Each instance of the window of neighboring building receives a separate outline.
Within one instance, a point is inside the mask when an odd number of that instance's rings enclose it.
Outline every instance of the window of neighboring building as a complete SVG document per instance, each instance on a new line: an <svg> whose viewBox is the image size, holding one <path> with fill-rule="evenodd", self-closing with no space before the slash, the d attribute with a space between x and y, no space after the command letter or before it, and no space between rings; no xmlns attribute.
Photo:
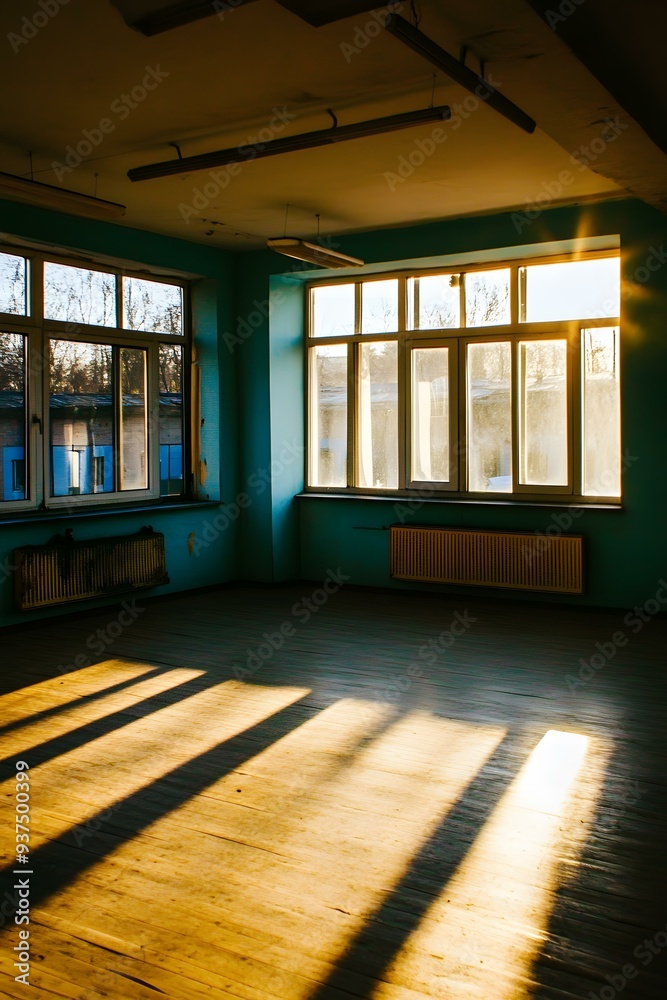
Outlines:
<svg viewBox="0 0 667 1000"><path fill-rule="evenodd" d="M618 250L570 258L558 257L492 266L457 268L314 283L308 287L308 487L315 489L356 492L431 492L451 496L535 499L563 497L618 500L621 493L621 440L619 359L620 262Z"/></svg>
<svg viewBox="0 0 667 1000"><path fill-rule="evenodd" d="M53 507L183 495L186 491L186 408L184 398L187 374L184 368L188 338L188 289L184 282L135 276L116 268L80 265L35 254L0 253L0 512L18 507Z"/></svg>
<svg viewBox="0 0 667 1000"><path fill-rule="evenodd" d="M12 492L22 498L25 492L25 463L24 459L11 459L12 473Z"/></svg>

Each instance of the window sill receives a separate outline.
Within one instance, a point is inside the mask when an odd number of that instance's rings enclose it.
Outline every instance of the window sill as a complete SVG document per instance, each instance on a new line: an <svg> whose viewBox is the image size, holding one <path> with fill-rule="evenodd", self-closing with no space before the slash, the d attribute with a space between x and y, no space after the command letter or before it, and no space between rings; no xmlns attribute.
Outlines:
<svg viewBox="0 0 667 1000"><path fill-rule="evenodd" d="M34 522L58 522L66 520L96 518L128 514L147 514L151 512L164 513L192 509L211 508L219 506L223 501L199 500L184 500L180 499L173 502L157 501L124 505L119 504L89 508L82 507L78 510L67 509L35 510L23 513L13 512L4 516L0 516L0 528L4 525L28 524Z"/></svg>
<svg viewBox="0 0 667 1000"><path fill-rule="evenodd" d="M466 505L490 507L500 507L561 508L565 507L586 510L609 510L620 511L624 509L622 503L586 501L568 498L547 500L496 499L451 497L443 495L437 497L423 498L417 494L395 493L390 495L337 492L320 492L315 491L298 493L296 499L329 499L368 502L386 502L406 505L415 504L415 509L424 505Z"/></svg>

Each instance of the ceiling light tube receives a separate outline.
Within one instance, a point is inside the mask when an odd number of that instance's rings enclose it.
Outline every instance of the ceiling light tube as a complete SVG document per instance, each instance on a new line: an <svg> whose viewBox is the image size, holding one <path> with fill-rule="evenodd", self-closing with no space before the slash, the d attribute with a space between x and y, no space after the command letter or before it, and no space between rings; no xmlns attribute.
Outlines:
<svg viewBox="0 0 667 1000"><path fill-rule="evenodd" d="M451 109L447 106L439 106L346 125L332 127L298 135L278 138L265 143L242 145L209 153L156 163L130 169L127 175L132 182L182 174L237 163L242 163L263 157L318 147L357 138L386 133L436 121L445 121L451 118Z"/></svg>
<svg viewBox="0 0 667 1000"><path fill-rule="evenodd" d="M300 239L289 237L267 239L267 247L283 255L328 268L343 268L353 266L364 266L364 261L317 244L313 244Z"/></svg>
<svg viewBox="0 0 667 1000"><path fill-rule="evenodd" d="M18 176L0 172L0 198L5 198L93 219L107 220L123 216L127 208L120 204L100 199Z"/></svg>
<svg viewBox="0 0 667 1000"><path fill-rule="evenodd" d="M494 88L490 83L470 70L461 62L399 15L388 14L385 24L386 30L414 51L437 67L451 78L520 128L531 134L535 131L536 122L511 101Z"/></svg>

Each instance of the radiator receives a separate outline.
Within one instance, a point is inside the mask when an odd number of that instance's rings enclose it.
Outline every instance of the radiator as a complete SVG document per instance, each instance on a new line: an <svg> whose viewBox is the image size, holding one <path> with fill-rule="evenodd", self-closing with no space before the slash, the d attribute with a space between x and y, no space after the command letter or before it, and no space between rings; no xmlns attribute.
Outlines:
<svg viewBox="0 0 667 1000"><path fill-rule="evenodd" d="M59 537L44 546L28 546L15 550L15 597L18 610L28 610L158 586L170 582L166 571L164 535L145 528L136 535L77 541L70 537Z"/></svg>
<svg viewBox="0 0 667 1000"><path fill-rule="evenodd" d="M578 536L538 536L528 533L506 533L494 531L417 527L390 526L390 575L397 579L471 585L573 594L583 594L583 571L582 538Z"/></svg>

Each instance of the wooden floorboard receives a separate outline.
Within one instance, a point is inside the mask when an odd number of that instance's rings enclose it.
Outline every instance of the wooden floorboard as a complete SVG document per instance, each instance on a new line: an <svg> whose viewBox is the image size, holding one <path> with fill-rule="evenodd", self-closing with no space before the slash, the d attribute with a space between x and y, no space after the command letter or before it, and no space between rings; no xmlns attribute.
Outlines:
<svg viewBox="0 0 667 1000"><path fill-rule="evenodd" d="M667 994L667 829L665 621L650 618L636 632L623 623L624 613L459 597L341 589L304 619L302 602L313 588L228 588L137 605L139 617L112 640L118 608L51 622L3 636L0 676L0 839L4 864L0 924L0 995L15 998L227 1000L418 1000L439 996L448 1000L612 1000L662 1000ZM14 773L19 758L30 763L30 987L14 981L14 867ZM619 629L628 635L625 646L609 645ZM606 657L598 670L586 666L595 654Z"/></svg>

